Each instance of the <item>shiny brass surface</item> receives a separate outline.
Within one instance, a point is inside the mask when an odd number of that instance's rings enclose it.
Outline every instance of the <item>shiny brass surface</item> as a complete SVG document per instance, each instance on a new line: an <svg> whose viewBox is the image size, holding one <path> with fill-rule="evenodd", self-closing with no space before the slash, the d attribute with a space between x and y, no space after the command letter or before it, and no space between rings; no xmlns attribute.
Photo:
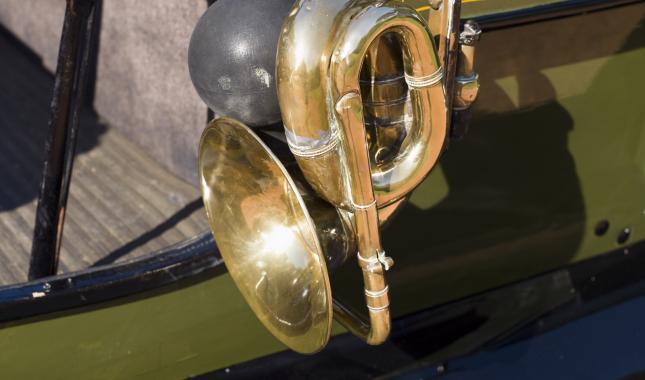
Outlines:
<svg viewBox="0 0 645 380"><path fill-rule="evenodd" d="M475 46L480 37L481 30L477 22L469 21L464 24L464 29L460 37L461 41L459 53L459 58L455 83L454 105L453 109L458 110L464 110L469 108L476 100L480 86L478 74L474 71L475 51Z"/></svg>
<svg viewBox="0 0 645 380"><path fill-rule="evenodd" d="M362 104L359 93L351 92L340 99L336 105L336 112L344 129L340 144L345 153L344 164L346 187L351 191L350 198L356 232L358 249L358 263L363 272L366 301L368 307L370 322L370 328L364 337L368 344L379 344L385 341L389 335L390 322L388 288L385 282L384 273L392 264L391 259L385 257L381 244L380 238L378 214L375 197L370 176L370 165L366 147L366 131L363 124Z"/></svg>
<svg viewBox="0 0 645 380"><path fill-rule="evenodd" d="M310 353L321 349L328 340L333 308L337 321L370 344L380 344L388 338L391 326L388 290L385 273L394 264L381 247L380 229L435 165L444 148L447 135L450 96L445 93L444 71L454 72L438 55L428 24L414 9L399 1L329 0L296 2L283 27L278 46L276 74L279 98L287 142L299 167L285 168L253 132L241 123L226 118L213 121L203 134L200 149L200 173L207 212L214 235L234 281L260 320L277 338L296 351ZM362 273L369 320L364 320L331 297L327 268L339 265L355 254ZM449 25L443 18L448 12L444 7L441 11L441 25Z"/></svg>
<svg viewBox="0 0 645 380"><path fill-rule="evenodd" d="M355 214L333 207L313 194L295 166L287 170L282 164L249 128L233 119L222 118L212 121L202 135L199 153L199 169L201 185L208 220L230 274L245 299L264 326L286 345L300 353L313 353L324 347L329 337L331 322L331 295L327 266L332 269L344 263L357 249L355 222L366 223L364 213L369 213L377 225L364 227L369 233L378 233L378 217L373 214L375 207ZM370 312L370 323L365 323L338 303L333 306L339 313L338 320L353 332L364 331L367 343L378 344L387 338L390 324L387 291L380 261L361 259L366 287L365 294Z"/></svg>
<svg viewBox="0 0 645 380"><path fill-rule="evenodd" d="M395 158L400 151L405 149L404 142L411 124L412 116L412 104L404 74L401 47L396 34L392 33L386 33L372 43L368 49L361 72L360 83L364 112L364 120L368 133L368 143L371 166L380 165Z"/></svg>
<svg viewBox="0 0 645 380"><path fill-rule="evenodd" d="M378 207L392 203L403 197L421 181L435 164L443 148L447 132L446 99L441 81L441 67L427 23L410 7L397 1L366 1L335 0L331 1L309 1L302 8L298 2L285 22L278 46L277 65L277 85L283 119L289 144L307 179L321 196L335 205L352 210L349 189L342 183L343 171L341 164L344 154L339 144L344 138L339 118L334 109L343 96L362 93L359 78L364 59L374 41L386 33L394 34L401 45L402 62L406 78L415 85L410 89L412 121L401 150L384 162L375 161L369 168Z"/></svg>
<svg viewBox="0 0 645 380"><path fill-rule="evenodd" d="M250 307L270 332L294 350L305 353L317 352L329 340L332 318L331 289L322 249L316 234L316 229L296 185L280 162L249 128L238 122L225 118L213 121L203 133L200 146L199 169L202 192L209 223L230 274Z"/></svg>
<svg viewBox="0 0 645 380"><path fill-rule="evenodd" d="M381 221L392 215L403 198L422 181L436 163L444 147L448 126L448 102L442 81L443 69L427 24L412 8L397 1L334 0L296 3L284 25L278 46L277 75L278 94L288 143L305 177L318 194L335 206L352 213L358 251L358 263L363 272L366 301L369 313L369 324L352 317L340 318L340 322L372 344L382 343L389 334L390 325L388 287L383 274L394 262L385 255L381 245L379 226L379 208L385 209ZM339 308L339 315L350 316Z"/></svg>

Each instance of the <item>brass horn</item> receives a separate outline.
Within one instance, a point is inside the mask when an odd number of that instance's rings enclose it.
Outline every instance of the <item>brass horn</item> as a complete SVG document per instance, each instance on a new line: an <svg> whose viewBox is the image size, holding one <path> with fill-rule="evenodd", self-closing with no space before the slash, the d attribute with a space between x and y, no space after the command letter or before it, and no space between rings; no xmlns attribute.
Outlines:
<svg viewBox="0 0 645 380"><path fill-rule="evenodd" d="M283 26L278 45L276 75L279 100L287 141L299 167L286 167L250 129L240 122L227 118L215 119L202 134L199 153L199 168L202 192L210 224L218 246L234 281L258 318L279 340L299 353L314 353L328 342L333 317L371 345L386 341L390 331L388 287L383 274L394 264L381 247L379 227L433 168L444 148L448 129L448 99L442 77L448 61L441 61L426 21L413 9L400 1L346 0L301 0L296 2ZM335 265L355 254L362 270L369 321L364 321L332 298L327 265Z"/></svg>

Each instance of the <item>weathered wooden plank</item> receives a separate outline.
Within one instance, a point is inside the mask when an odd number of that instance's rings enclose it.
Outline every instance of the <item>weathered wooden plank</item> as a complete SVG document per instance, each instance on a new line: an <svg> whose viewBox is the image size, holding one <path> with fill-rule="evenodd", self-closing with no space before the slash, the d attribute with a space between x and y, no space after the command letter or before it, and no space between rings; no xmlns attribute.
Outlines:
<svg viewBox="0 0 645 380"><path fill-rule="evenodd" d="M134 144L116 131L100 123L90 111L82 115L80 133L61 252L60 272L79 270L94 264L101 264L130 259L192 236L208 228L199 198L198 190L171 174ZM36 61L12 40L0 31L0 49L4 58L0 61L0 125L0 239L4 242L0 251L0 285L26 280L35 211L35 203L42 167L42 159L53 79Z"/></svg>

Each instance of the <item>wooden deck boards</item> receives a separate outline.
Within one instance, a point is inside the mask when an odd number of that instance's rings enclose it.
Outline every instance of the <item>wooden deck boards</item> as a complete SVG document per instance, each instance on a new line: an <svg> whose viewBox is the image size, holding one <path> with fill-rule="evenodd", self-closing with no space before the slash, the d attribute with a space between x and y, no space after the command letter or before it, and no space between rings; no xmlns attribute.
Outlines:
<svg viewBox="0 0 645 380"><path fill-rule="evenodd" d="M62 245L59 272L75 271L91 266L126 260L161 248L192 236L208 228L198 190L172 175L117 131L99 122L92 112L83 113ZM0 242L0 284L9 284L26 280L33 229L36 201L43 161L43 156L53 79L32 56L14 41L0 31Z"/></svg>

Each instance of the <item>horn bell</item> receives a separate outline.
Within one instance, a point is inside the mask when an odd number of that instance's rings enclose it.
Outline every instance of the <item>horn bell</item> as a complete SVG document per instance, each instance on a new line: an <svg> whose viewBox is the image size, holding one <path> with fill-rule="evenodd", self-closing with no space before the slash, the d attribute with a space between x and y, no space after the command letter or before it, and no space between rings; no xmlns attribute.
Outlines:
<svg viewBox="0 0 645 380"><path fill-rule="evenodd" d="M230 274L245 299L262 324L276 337L293 350L303 353L313 353L325 346L330 336L332 320L332 300L329 277L324 255L315 225L297 186L283 165L259 138L244 124L229 118L220 118L211 122L202 135L199 151L199 174L204 203L210 226Z"/></svg>

